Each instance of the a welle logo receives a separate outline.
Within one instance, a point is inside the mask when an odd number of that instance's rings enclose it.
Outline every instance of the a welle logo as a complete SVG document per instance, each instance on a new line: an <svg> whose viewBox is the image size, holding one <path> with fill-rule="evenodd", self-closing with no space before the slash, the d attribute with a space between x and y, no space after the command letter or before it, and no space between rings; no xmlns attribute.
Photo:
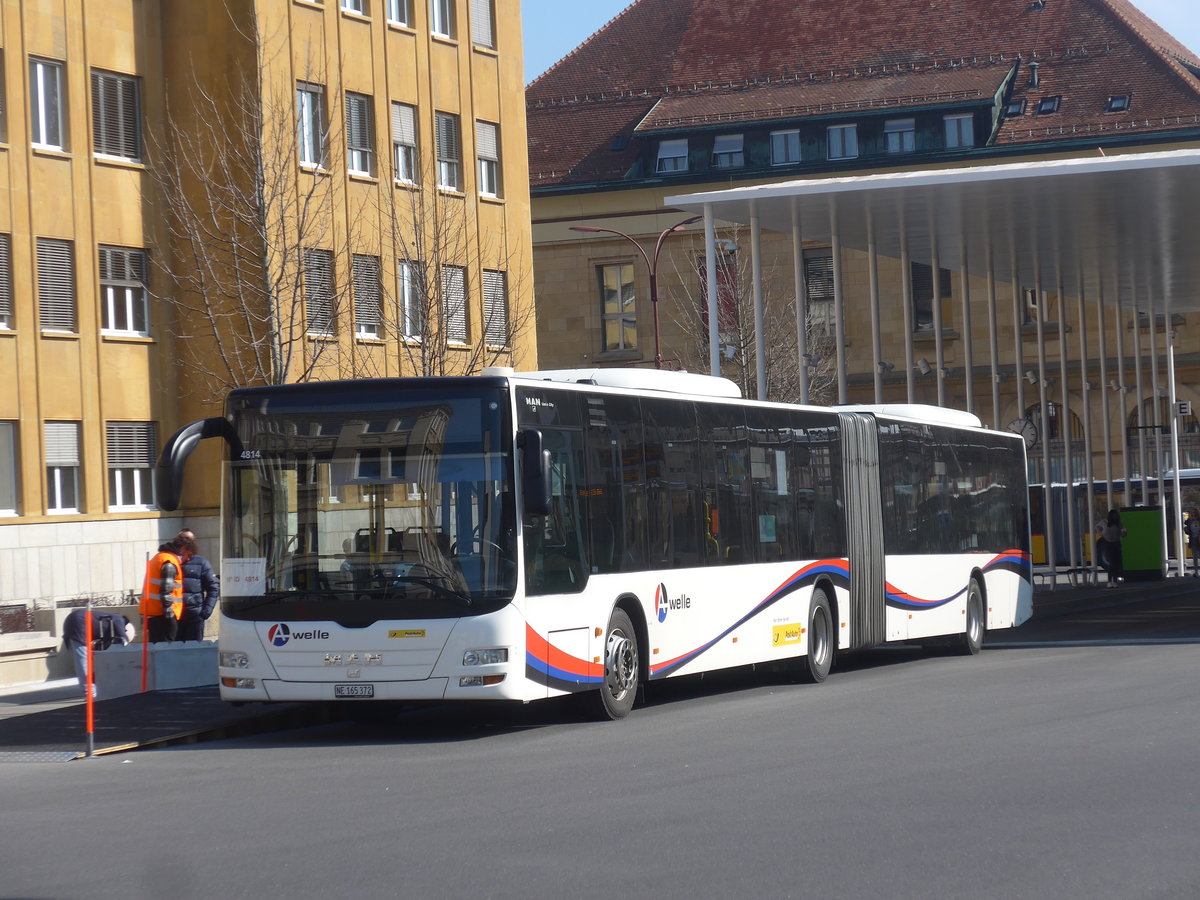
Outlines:
<svg viewBox="0 0 1200 900"><path fill-rule="evenodd" d="M327 640L330 636L329 632L317 629L293 632L287 624L278 623L271 626L268 631L268 641L272 646L279 647L285 646L290 641L317 640Z"/></svg>
<svg viewBox="0 0 1200 900"><path fill-rule="evenodd" d="M685 610L691 608L692 601L690 597L685 594L681 594L677 597L669 597L665 584L661 583L656 590L655 601L656 617L660 623L664 622L669 610Z"/></svg>

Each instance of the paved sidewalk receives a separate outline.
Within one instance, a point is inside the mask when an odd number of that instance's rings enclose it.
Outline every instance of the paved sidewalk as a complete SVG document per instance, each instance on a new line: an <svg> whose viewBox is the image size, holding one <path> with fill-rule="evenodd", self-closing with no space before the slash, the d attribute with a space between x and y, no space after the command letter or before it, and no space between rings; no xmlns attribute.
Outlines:
<svg viewBox="0 0 1200 900"><path fill-rule="evenodd" d="M329 719L328 710L316 705L251 703L238 707L220 700L216 685L141 693L96 702L94 706L93 753L99 755L315 724ZM87 755L86 708L81 689L74 678L0 689L0 762L71 760Z"/></svg>

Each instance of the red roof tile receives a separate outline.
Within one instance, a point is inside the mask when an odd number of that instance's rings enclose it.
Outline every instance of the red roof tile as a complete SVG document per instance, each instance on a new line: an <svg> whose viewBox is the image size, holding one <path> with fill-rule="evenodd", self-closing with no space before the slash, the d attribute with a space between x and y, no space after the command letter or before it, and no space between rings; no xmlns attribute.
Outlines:
<svg viewBox="0 0 1200 900"><path fill-rule="evenodd" d="M643 128L711 116L757 117L771 102L796 110L831 102L888 101L935 94L934 85L964 85L963 90L982 90L1016 62L1038 61L1039 86L1028 84L1029 67L1023 63L1015 81L1016 97L1063 96L1057 113L1019 116L1002 122L995 142L1012 145L1080 133L1115 134L1200 127L1200 60L1126 0L1049 0L1039 10L1028 0L716 0L638 0L526 88L533 186L603 181L622 177L637 155L637 138L627 150L612 151L614 136L632 134L647 112L659 105ZM1133 98L1129 111L1103 113L1108 96L1127 93Z"/></svg>

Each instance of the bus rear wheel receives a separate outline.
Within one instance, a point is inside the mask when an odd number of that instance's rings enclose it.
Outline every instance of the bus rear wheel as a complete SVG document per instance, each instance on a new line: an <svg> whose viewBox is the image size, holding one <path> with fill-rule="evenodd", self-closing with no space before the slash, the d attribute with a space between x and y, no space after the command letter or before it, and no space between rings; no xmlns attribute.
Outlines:
<svg viewBox="0 0 1200 900"><path fill-rule="evenodd" d="M611 614L605 638L604 667L604 681L599 690L590 694L594 699L593 711L599 720L624 718L631 710L635 702L639 679L640 663L637 639L629 616L622 609L615 609Z"/></svg>
<svg viewBox="0 0 1200 900"><path fill-rule="evenodd" d="M974 655L979 653L983 643L986 628L984 616L984 608L982 591L977 580L972 578L969 584L965 612L965 632L958 637L957 648L962 655Z"/></svg>
<svg viewBox="0 0 1200 900"><path fill-rule="evenodd" d="M834 633L830 602L824 590L818 587L812 594L808 619L808 654L799 660L799 680L809 683L820 683L825 681L831 669L834 652Z"/></svg>

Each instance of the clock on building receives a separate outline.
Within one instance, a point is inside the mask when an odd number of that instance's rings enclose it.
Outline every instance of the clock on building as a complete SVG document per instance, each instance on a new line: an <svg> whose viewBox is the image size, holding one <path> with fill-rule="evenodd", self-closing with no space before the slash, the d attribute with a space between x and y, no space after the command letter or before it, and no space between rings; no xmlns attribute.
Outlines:
<svg viewBox="0 0 1200 900"><path fill-rule="evenodd" d="M1026 447L1030 448L1037 442L1038 436L1038 428L1029 417L1023 417L1010 422L1007 429L1019 435L1024 439Z"/></svg>

